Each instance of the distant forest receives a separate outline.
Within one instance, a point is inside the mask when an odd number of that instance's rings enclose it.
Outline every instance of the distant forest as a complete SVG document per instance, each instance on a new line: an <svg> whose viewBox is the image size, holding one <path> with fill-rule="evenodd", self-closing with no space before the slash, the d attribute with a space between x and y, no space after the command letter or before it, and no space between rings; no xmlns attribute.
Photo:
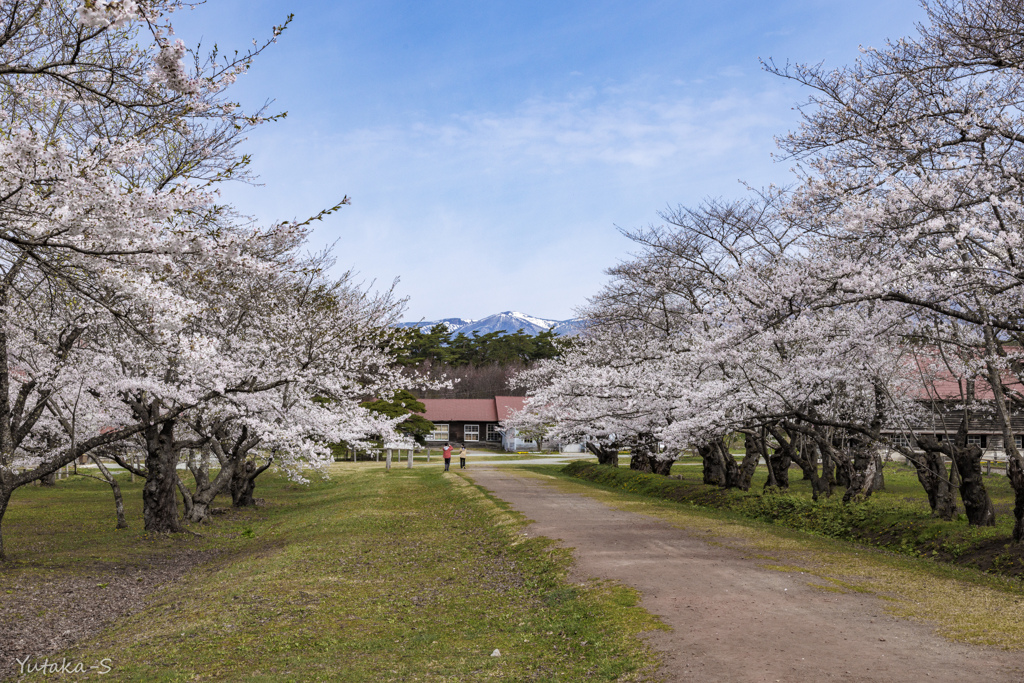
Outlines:
<svg viewBox="0 0 1024 683"><path fill-rule="evenodd" d="M460 332L453 336L442 323L425 332L417 328L405 328L406 339L403 348L398 355L399 362L412 370L416 370L433 379L448 378L456 381L451 389L413 392L419 398L488 398L497 395L524 395L526 390L510 388L509 380L516 374L537 361L558 356L572 344L571 338L559 336L551 330L532 335L519 330L513 333L493 332L481 335L475 331L470 337Z"/></svg>

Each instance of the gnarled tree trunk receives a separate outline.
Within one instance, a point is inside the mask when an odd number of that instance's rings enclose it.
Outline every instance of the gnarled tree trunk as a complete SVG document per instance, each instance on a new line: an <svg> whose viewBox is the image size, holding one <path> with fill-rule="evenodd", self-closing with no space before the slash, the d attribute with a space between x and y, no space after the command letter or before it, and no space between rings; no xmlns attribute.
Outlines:
<svg viewBox="0 0 1024 683"><path fill-rule="evenodd" d="M190 522L203 523L209 521L212 504L217 495L227 490L231 481L234 464L225 456L217 439L212 439L211 443L221 465L218 475L211 481L209 477L210 451L208 447L203 448L201 458L197 461L194 455L194 451L190 453L187 463L195 481L195 490L191 496L191 508L185 512Z"/></svg>
<svg viewBox="0 0 1024 683"><path fill-rule="evenodd" d="M872 445L858 444L854 449L848 470L848 486L843 498L844 502L848 502L856 498L862 500L868 498L875 491L884 485L884 480L880 476L879 458Z"/></svg>
<svg viewBox="0 0 1024 683"><path fill-rule="evenodd" d="M654 435L647 433L637 435L631 449L630 469L650 473L659 474L667 476L675 459L671 458L659 457L658 448L658 442Z"/></svg>
<svg viewBox="0 0 1024 683"><path fill-rule="evenodd" d="M724 442L717 443L726 463L727 481L727 487L734 487L745 491L749 490L752 478L760 459L760 454L750 439L750 434L745 434L745 454L740 464L736 465L735 461Z"/></svg>
<svg viewBox="0 0 1024 683"><path fill-rule="evenodd" d="M586 448L598 458L598 463L602 465L606 465L618 467L619 462L617 446L606 446L590 441L586 443Z"/></svg>
<svg viewBox="0 0 1024 683"><path fill-rule="evenodd" d="M714 443L709 443L699 447L697 450L703 462L703 483L707 485L722 486L726 486L726 471L725 462L721 453Z"/></svg>
<svg viewBox="0 0 1024 683"><path fill-rule="evenodd" d="M169 420L160 425L150 425L144 432L147 449L146 460L146 481L143 488L143 512L146 531L165 533L182 531L182 526L178 518L176 469L179 453L174 437L175 420Z"/></svg>
<svg viewBox="0 0 1024 683"><path fill-rule="evenodd" d="M960 478L959 488L969 524L973 526L995 526L995 511L991 500L983 481L980 463L983 453L980 447L976 445L970 445L962 448L958 446L952 448L952 456Z"/></svg>
<svg viewBox="0 0 1024 683"><path fill-rule="evenodd" d="M254 491L256 478L270 466L273 460L272 456L265 465L259 467L252 461L245 459L237 461L233 470L233 474L230 485L230 490L234 507L246 507L255 505Z"/></svg>
<svg viewBox="0 0 1024 683"><path fill-rule="evenodd" d="M956 505L953 486L950 481L941 452L926 449L922 455L908 458L914 466L919 480L927 495L933 516L949 521L956 517Z"/></svg>
<svg viewBox="0 0 1024 683"><path fill-rule="evenodd" d="M793 458L793 450L789 441L781 430L774 426L766 427L768 433L774 437L778 443L778 448L774 449L774 453L769 453L767 442L763 441L765 459L770 475L765 487L773 485L781 489L789 489L789 471Z"/></svg>
<svg viewBox="0 0 1024 683"><path fill-rule="evenodd" d="M820 475L818 471L819 449L813 440L801 436L799 445L795 442L797 430L791 423L787 428L789 439L786 438L787 434L777 427L770 428L773 435L780 444L787 443L792 459L802 470L804 479L811 482L813 500L817 501L821 494L828 498L831 494L831 488L824 474Z"/></svg>

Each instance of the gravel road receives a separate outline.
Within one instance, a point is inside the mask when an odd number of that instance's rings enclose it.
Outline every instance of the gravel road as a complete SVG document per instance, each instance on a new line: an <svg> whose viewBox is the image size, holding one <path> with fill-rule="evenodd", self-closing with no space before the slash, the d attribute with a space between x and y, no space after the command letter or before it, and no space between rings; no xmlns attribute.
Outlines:
<svg viewBox="0 0 1024 683"><path fill-rule="evenodd" d="M653 517L615 510L589 497L562 492L542 478L482 465L465 471L469 478L533 520L526 533L558 539L561 545L575 549L574 582L593 578L612 579L640 590L643 606L674 629L648 634L649 643L664 654L664 674L667 681L781 681L855 681L952 683L1024 681L1024 654L956 643L937 637L928 625L887 616L879 599L866 594L835 594L810 587L805 575L763 569L736 550L710 544Z"/></svg>

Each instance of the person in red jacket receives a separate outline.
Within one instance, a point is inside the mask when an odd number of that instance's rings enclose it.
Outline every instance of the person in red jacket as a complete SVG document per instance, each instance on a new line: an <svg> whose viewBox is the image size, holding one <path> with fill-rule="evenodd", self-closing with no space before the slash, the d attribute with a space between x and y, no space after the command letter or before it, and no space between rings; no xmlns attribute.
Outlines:
<svg viewBox="0 0 1024 683"><path fill-rule="evenodd" d="M448 443L446 443L442 450L443 454L444 464L444 471L449 471L452 453L452 446Z"/></svg>

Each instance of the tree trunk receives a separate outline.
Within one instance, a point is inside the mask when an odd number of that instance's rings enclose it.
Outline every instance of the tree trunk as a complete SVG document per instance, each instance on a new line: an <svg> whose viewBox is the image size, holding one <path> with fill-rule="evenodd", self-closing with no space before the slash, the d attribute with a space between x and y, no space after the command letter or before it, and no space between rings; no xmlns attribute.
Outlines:
<svg viewBox="0 0 1024 683"><path fill-rule="evenodd" d="M128 525L125 517L123 499L120 487L116 479L95 455L90 454L90 457L97 466L102 476L111 487L115 502L115 509L117 522L116 529L127 529Z"/></svg>
<svg viewBox="0 0 1024 683"><path fill-rule="evenodd" d="M255 505L255 500L253 494L255 486L255 477L251 476L255 471L256 468L254 463L248 460L243 460L236 463L235 473L232 479L230 487L231 494L234 507L247 507Z"/></svg>
<svg viewBox="0 0 1024 683"><path fill-rule="evenodd" d="M849 489L852 477L852 460L846 460L844 461L836 461L834 471L835 485L838 487ZM844 494L844 501L846 499Z"/></svg>
<svg viewBox="0 0 1024 683"><path fill-rule="evenodd" d="M649 473L653 471L650 454L644 445L638 440L632 444L630 451L630 469L642 472Z"/></svg>
<svg viewBox="0 0 1024 683"><path fill-rule="evenodd" d="M875 451L874 458L876 466L874 477L872 483L872 488L875 492L885 490L884 465L884 462L880 453L876 449Z"/></svg>
<svg viewBox="0 0 1024 683"><path fill-rule="evenodd" d="M54 472L40 478L40 485L43 486L52 487L56 486L57 474Z"/></svg>
<svg viewBox="0 0 1024 683"><path fill-rule="evenodd" d="M0 487L0 561L6 560L4 541L3 537L2 526L8 504L14 489L2 484Z"/></svg>
<svg viewBox="0 0 1024 683"><path fill-rule="evenodd" d="M197 486L196 492L191 496L192 504L191 509L186 513L190 522L203 523L208 522L211 512L211 508L216 496L225 491L232 480L231 472L225 472L223 476L219 475L212 482L207 481L201 486Z"/></svg>
<svg viewBox="0 0 1024 683"><path fill-rule="evenodd" d="M954 462L960 478L960 492L969 524L973 526L995 526L995 511L989 495L984 485L980 462L983 453L980 447L976 445L971 445L964 448L955 446L951 448Z"/></svg>
<svg viewBox="0 0 1024 683"><path fill-rule="evenodd" d="M766 462L770 475L764 488L768 488L769 483L781 489L789 489L789 469L792 463L793 455L791 444L780 430L769 428L768 430L775 438L779 444L774 453L770 453L766 441L763 440L763 448Z"/></svg>
<svg viewBox="0 0 1024 683"><path fill-rule="evenodd" d="M651 458L652 472L659 475L668 476L676 458L662 457L655 456Z"/></svg>
<svg viewBox="0 0 1024 683"><path fill-rule="evenodd" d="M735 460L724 443L719 440L716 444L723 456L725 462L727 478L726 488L734 487L745 491L749 490L753 474L760 459L760 454L750 434L746 434L744 443L745 447L745 455L739 466L736 465Z"/></svg>
<svg viewBox="0 0 1024 683"><path fill-rule="evenodd" d="M820 451L821 459L821 477L824 481L827 487L828 495L831 495L832 489L837 486L836 473L836 464L830 449L822 449L816 444L816 450Z"/></svg>
<svg viewBox="0 0 1024 683"><path fill-rule="evenodd" d="M648 473L667 473L663 465L658 464L657 449L657 441L651 434L641 433L634 440L631 448L630 469ZM671 467L671 461L669 461L669 470Z"/></svg>
<svg viewBox="0 0 1024 683"><path fill-rule="evenodd" d="M991 361L986 361L989 384L994 394L994 405L999 416L1004 442L1004 447L1007 458L1006 475L1015 494L1013 540L1018 543L1024 540L1024 460L1016 446L1011 424L1010 410L1001 381L1002 377L1000 369ZM991 353L995 346L995 338L991 330L985 327L986 350Z"/></svg>
<svg viewBox="0 0 1024 683"><path fill-rule="evenodd" d="M209 519L211 506L215 495L208 495L211 489L207 489L202 492L198 492L192 496L192 508L187 512L187 516L190 522L201 523L206 523Z"/></svg>
<svg viewBox="0 0 1024 683"><path fill-rule="evenodd" d="M147 427L145 434L147 448L146 461L146 469L147 475L143 490L143 512L146 531L162 533L179 532L183 529L178 518L176 468L178 460L178 451L174 442L174 420L169 420L161 425Z"/></svg>
<svg viewBox="0 0 1024 683"><path fill-rule="evenodd" d="M852 460L847 453L837 449L834 436L814 431L811 435L817 448L821 453L823 463L825 470L823 477L830 491L835 486L848 485L852 476L853 468ZM834 472L834 480L830 483L825 474ZM850 499L844 494L844 503Z"/></svg>
<svg viewBox="0 0 1024 683"><path fill-rule="evenodd" d="M588 441L586 444L587 449L595 455L598 459L598 463L602 465L609 465L614 467L618 467L618 448L614 446L606 446L593 442Z"/></svg>
<svg viewBox="0 0 1024 683"><path fill-rule="evenodd" d="M1014 509L1015 523L1013 533L1013 540L1018 543L1024 541L1024 466L1020 457L1010 456L1007 465L1007 475L1015 494L1015 502ZM4 508L0 505L0 517ZM2 545L0 545L0 553L2 553ZM7 503L2 501L3 506Z"/></svg>
<svg viewBox="0 0 1024 683"><path fill-rule="evenodd" d="M952 520L956 515L956 504L952 486L945 467L942 454L934 450L927 450L919 457L909 458L914 466L919 480L927 495L933 516L948 521Z"/></svg>
<svg viewBox="0 0 1024 683"><path fill-rule="evenodd" d="M848 486L843 498L844 503L855 499L866 499L878 488L880 480L878 474L878 458L874 448L871 444L858 441L853 445L853 455L848 470Z"/></svg>
<svg viewBox="0 0 1024 683"><path fill-rule="evenodd" d="M793 459L802 470L804 479L811 482L813 500L817 501L821 494L828 498L831 494L831 490L825 477L819 476L818 469L819 450L812 440L803 439L799 447L792 446Z"/></svg>
<svg viewBox="0 0 1024 683"><path fill-rule="evenodd" d="M644 451L634 445L631 449L630 458L630 469L646 473L651 473L653 468L651 464L649 455Z"/></svg>
<svg viewBox="0 0 1024 683"><path fill-rule="evenodd" d="M714 444L708 443L698 448L698 454L702 458L703 464L703 482L705 485L726 486L726 473L725 462L721 454Z"/></svg>
<svg viewBox="0 0 1024 683"><path fill-rule="evenodd" d="M243 459L236 461L229 489L231 494L234 507L247 507L255 505L254 491L256 478L272 465L273 457L271 457L265 465L257 467L255 463L247 459Z"/></svg>
<svg viewBox="0 0 1024 683"><path fill-rule="evenodd" d="M193 498L186 485L177 474L175 470L175 485L181 495L184 511L184 515L187 519L192 514L193 508Z"/></svg>

